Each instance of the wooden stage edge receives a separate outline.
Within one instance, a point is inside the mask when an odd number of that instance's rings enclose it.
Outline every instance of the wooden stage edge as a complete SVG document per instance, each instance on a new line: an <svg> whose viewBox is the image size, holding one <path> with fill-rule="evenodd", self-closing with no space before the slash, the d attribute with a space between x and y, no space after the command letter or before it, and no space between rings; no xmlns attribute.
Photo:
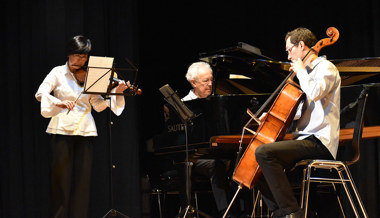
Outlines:
<svg viewBox="0 0 380 218"><path fill-rule="evenodd" d="M240 144L241 136L242 135L223 135L221 136L212 136L210 140L211 146L218 146L218 144ZM369 126L363 128L362 139L365 139L376 138L380 137L380 126ZM348 128L346 129L341 129L340 132L339 140L340 144L348 140L352 140L354 128ZM243 143L241 144L247 145L251 140L253 136L254 135L245 135L243 138ZM283 140L290 140L292 137L290 133L286 134Z"/></svg>

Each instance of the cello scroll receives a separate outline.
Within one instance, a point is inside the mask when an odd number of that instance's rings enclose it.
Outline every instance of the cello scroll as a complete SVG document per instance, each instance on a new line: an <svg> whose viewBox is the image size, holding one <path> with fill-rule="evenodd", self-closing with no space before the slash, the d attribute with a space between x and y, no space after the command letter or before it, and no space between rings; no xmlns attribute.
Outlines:
<svg viewBox="0 0 380 218"><path fill-rule="evenodd" d="M326 31L326 33L329 38L325 38L318 41L312 48L318 55L319 52L322 48L333 44L338 40L339 36L339 31L334 27L329 27Z"/></svg>

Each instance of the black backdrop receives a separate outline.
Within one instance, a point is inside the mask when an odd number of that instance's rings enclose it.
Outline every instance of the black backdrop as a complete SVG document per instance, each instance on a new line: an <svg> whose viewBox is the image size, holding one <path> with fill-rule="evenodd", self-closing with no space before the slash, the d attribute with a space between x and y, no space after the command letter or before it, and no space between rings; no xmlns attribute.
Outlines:
<svg viewBox="0 0 380 218"><path fill-rule="evenodd" d="M319 1L308 1L308 6L302 1L206 1L90 0L40 0L30 1L14 0L1 3L1 94L1 143L0 158L1 162L0 217L46 217L48 201L48 171L47 152L48 138L45 132L48 121L39 114L39 104L34 97L37 88L51 68L65 63L64 49L67 39L78 34L84 34L93 40L93 55L115 57L116 67L129 67L124 58L130 59L139 69L137 82L144 92L141 96L127 97L126 110L120 117L112 117L115 124L112 129L114 174L114 202L117 210L131 217L140 217L147 203L141 203L140 181L149 162L144 157L145 142L162 129L162 96L157 89L168 82L183 97L190 87L184 76L189 63L198 60L198 53L233 46L242 41L262 49L263 54L285 62L284 36L286 32L299 26L309 27L320 38L326 37L325 30L330 26L335 26L342 34L336 44L322 51L331 59L336 59L380 56L380 6L378 0L346 1L338 5ZM95 153L92 174L90 209L90 217L101 217L110 209L108 176L107 113L94 113L99 134L95 144ZM365 154L371 157L361 159L361 166L371 166L373 174L355 178L359 181L359 188L371 217L380 217L377 207L380 203L379 180L379 147L377 142L372 143ZM125 72L124 77L133 81L134 74Z"/></svg>

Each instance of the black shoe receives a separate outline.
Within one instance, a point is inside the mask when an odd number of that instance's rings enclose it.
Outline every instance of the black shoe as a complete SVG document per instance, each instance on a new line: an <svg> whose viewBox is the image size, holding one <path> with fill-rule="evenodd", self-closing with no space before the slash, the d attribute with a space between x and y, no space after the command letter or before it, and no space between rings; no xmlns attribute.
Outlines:
<svg viewBox="0 0 380 218"><path fill-rule="evenodd" d="M251 218L252 214L247 212L243 212L243 213L239 215L239 218Z"/></svg>
<svg viewBox="0 0 380 218"><path fill-rule="evenodd" d="M283 217L286 218L303 218L304 216L304 211L302 209L298 210L298 211L285 216Z"/></svg>

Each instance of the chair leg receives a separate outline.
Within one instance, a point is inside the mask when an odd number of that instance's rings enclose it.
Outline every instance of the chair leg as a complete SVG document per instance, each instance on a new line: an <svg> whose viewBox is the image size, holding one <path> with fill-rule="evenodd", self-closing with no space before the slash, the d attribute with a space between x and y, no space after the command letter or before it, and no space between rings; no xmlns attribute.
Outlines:
<svg viewBox="0 0 380 218"><path fill-rule="evenodd" d="M359 194L358 193L357 189L354 183L351 175L349 170L347 166L343 165L343 169L346 174L349 181L352 189L353 189L357 202L358 202L361 209L362 213L365 218L369 217L368 216ZM356 216L356 217L360 217L357 210L347 186L345 181L342 180L344 179L342 174L341 171L338 171L339 175L341 179L347 195L350 201L352 207Z"/></svg>
<svg viewBox="0 0 380 218"><path fill-rule="evenodd" d="M160 192L159 190L157 194L158 202L159 210L160 218L162 218L162 212L161 199Z"/></svg>
<svg viewBox="0 0 380 218"><path fill-rule="evenodd" d="M162 210L161 199L162 190L158 189L153 189L153 192L156 193L157 197L157 201L158 205L159 213L160 218L164 217L163 216Z"/></svg>
<svg viewBox="0 0 380 218"><path fill-rule="evenodd" d="M259 189L256 194L255 194L253 190L253 197L254 201L253 204L253 209L251 214L251 218L256 218L256 212L260 212L259 213L258 217L271 217L270 214L269 208L266 206L264 201L263 196L260 191ZM259 207L259 211L255 211L257 210L257 206Z"/></svg>
<svg viewBox="0 0 380 218"><path fill-rule="evenodd" d="M339 206L342 214L344 218L346 218L346 217L343 207L342 203L340 199L339 194L336 187L334 183L332 183L333 189L336 195Z"/></svg>
<svg viewBox="0 0 380 218"><path fill-rule="evenodd" d="M300 194L301 201L300 199L301 203L301 205L300 203L302 210L304 207L304 196L305 190L306 174L306 169L308 168L304 168L303 170L303 174L301 188L301 196Z"/></svg>
<svg viewBox="0 0 380 218"><path fill-rule="evenodd" d="M308 217L307 216L308 208L309 192L310 188L310 184L311 170L312 168L309 164L308 167L306 169L306 179L302 189L303 189L303 197L301 198L305 198L301 200L302 202L301 208L304 210L304 218Z"/></svg>
<svg viewBox="0 0 380 218"><path fill-rule="evenodd" d="M341 178L342 184L345 190L347 196L350 202L352 208L354 212L356 217L359 217L357 209L354 203L350 192L345 181L344 180L342 173L339 169L338 171L339 177Z"/></svg>
<svg viewBox="0 0 380 218"><path fill-rule="evenodd" d="M339 179L327 182L332 184L335 192L337 191L334 183L342 184L353 211L356 217L361 217L358 210L356 206L356 202L358 203L360 207L362 213L365 218L368 218L368 215L363 204L348 168L345 164L339 164L339 165L331 169L335 169L339 176ZM301 208L303 208L305 214L305 218L307 217L308 208L309 192L311 179L313 178L313 182L320 181L317 179L316 181L314 177L311 177L311 172L314 166L308 165L308 167L304 169L304 174L302 183L302 191ZM343 207L337 192L337 197L338 203L342 212L343 216L346 217ZM351 187L354 192L356 199L355 203L354 198L352 196L348 186L348 181ZM323 181L326 182L326 180Z"/></svg>
<svg viewBox="0 0 380 218"><path fill-rule="evenodd" d="M195 204L197 211L197 218L199 218L199 216L198 209L199 211L198 202L198 192L194 192L195 200Z"/></svg>
<svg viewBox="0 0 380 218"><path fill-rule="evenodd" d="M256 210L257 202L259 201L259 197L261 198L260 201L260 209L261 207L260 211L262 211L262 203L261 201L262 199L260 190L258 190L256 196L253 196L255 199L252 212L251 217L255 218L256 216L256 212L255 214Z"/></svg>

